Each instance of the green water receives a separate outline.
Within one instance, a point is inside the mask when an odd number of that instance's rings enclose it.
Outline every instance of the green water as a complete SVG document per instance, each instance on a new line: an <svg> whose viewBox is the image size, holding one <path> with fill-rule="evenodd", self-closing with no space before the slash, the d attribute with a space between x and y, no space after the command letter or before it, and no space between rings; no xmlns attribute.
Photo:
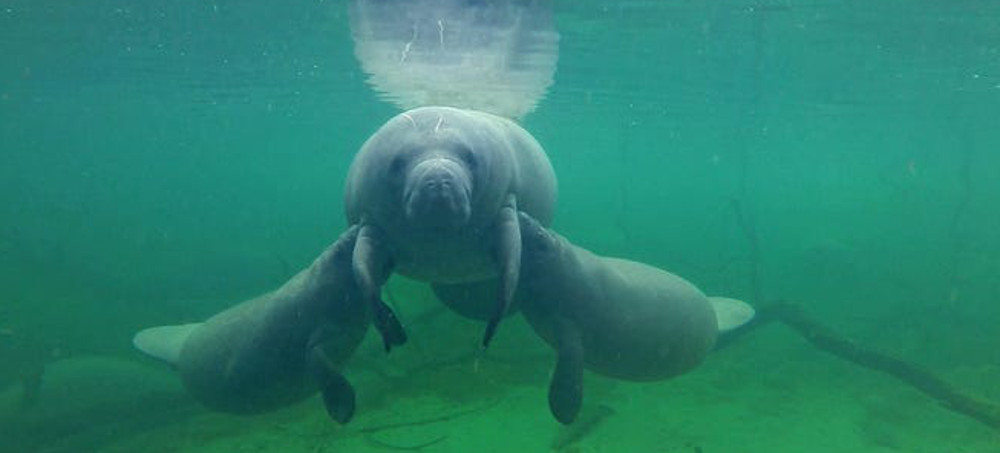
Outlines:
<svg viewBox="0 0 1000 453"><path fill-rule="evenodd" d="M545 397L551 354L518 317L506 322L487 357L474 352L482 327L442 311L424 286L398 278L388 288L414 341L386 358L371 337L347 370L359 393L359 417L345 428L334 427L315 400L272 414L243 417L208 412L186 397L171 371L132 352L130 336L145 326L195 321L280 284L310 260L344 228L341 185L352 156L370 134L397 111L370 91L353 56L345 6L339 2L169 2L0 0L0 452L392 451L388 444L430 451L560 451L769 452L1000 452L1000 431L947 409L903 382L821 352L781 325L760 327L682 378L651 384L623 383L588 375L585 414L596 421L576 439L549 417ZM845 337L923 367L964 392L1000 405L1000 21L1000 3L989 1L578 1L556 2L561 61L548 98L523 122L549 153L561 184L555 229L592 251L642 261L685 276L709 293L741 297L755 304L790 300ZM19 378L44 365L46 370L36 404L21 411ZM416 422L420 425L380 429L387 424Z"/></svg>

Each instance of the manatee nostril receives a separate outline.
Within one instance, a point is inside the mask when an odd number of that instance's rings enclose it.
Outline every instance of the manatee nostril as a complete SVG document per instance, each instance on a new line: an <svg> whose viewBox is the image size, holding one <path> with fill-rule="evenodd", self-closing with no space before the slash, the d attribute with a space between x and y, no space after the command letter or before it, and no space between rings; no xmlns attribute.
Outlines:
<svg viewBox="0 0 1000 453"><path fill-rule="evenodd" d="M446 190L450 190L455 185L453 180L447 175L434 175L436 176L429 177L424 180L422 185L426 189L434 190L435 189Z"/></svg>

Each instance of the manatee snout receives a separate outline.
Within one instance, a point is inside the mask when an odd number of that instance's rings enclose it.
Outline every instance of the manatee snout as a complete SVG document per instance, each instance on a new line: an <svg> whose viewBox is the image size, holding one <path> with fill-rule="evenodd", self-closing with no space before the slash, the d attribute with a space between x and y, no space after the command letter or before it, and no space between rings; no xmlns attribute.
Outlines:
<svg viewBox="0 0 1000 453"><path fill-rule="evenodd" d="M416 225L439 227L445 226L454 227L465 225L468 221L471 214L470 198L472 187L472 182L469 172L457 161L444 157L436 157L424 160L416 164L408 174L404 188L404 203L407 220Z"/></svg>

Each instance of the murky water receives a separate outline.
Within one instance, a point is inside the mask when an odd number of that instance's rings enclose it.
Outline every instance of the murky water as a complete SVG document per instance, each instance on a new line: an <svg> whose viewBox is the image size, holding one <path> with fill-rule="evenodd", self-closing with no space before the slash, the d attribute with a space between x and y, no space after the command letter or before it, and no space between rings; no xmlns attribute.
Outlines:
<svg viewBox="0 0 1000 453"><path fill-rule="evenodd" d="M387 358L370 337L347 371L359 390L359 419L340 429L331 423L316 400L276 413L246 418L208 412L186 396L172 372L131 350L131 334L146 326L194 321L277 286L305 265L343 229L343 179L354 152L396 109L373 94L353 55L346 5L332 0L294 4L179 1L154 5L111 0L72 3L4 0L0 13L0 451L342 451L416 448L422 451L927 451L1000 451L996 428L944 408L903 381L820 351L779 323L755 329L680 379L651 384L621 383L589 375L585 427L568 433L550 418L544 398L552 354L517 317L508 322L487 356L475 351L482 326L443 312L424 286L397 278L388 287L414 342ZM561 185L554 229L593 251L649 263L686 277L708 292L741 297L761 307L780 300L795 303L832 330L859 344L919 366L974 397L1000 405L1000 203L1000 4L988 1L708 2L557 1L554 18L561 37L559 66L549 95L522 123L548 151ZM20 409L21 385L45 370L34 404Z"/></svg>

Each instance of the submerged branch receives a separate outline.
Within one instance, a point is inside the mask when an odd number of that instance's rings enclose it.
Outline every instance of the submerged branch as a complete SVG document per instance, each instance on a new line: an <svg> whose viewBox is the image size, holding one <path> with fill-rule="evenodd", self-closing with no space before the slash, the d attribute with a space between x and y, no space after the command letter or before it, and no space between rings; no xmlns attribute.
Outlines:
<svg viewBox="0 0 1000 453"><path fill-rule="evenodd" d="M363 434L369 434L387 430L408 427L419 426L448 421L458 418L476 413L485 411L499 404L500 399L474 408L462 410L434 417L423 419L401 422L396 422L369 426L360 428L357 432Z"/></svg>
<svg viewBox="0 0 1000 453"><path fill-rule="evenodd" d="M428 441L413 445L397 445L377 439L372 433L369 433L364 436L369 442L378 447L389 449L405 451L418 451L446 440L448 436L444 435L440 436Z"/></svg>
<svg viewBox="0 0 1000 453"><path fill-rule="evenodd" d="M785 302L780 302L759 309L757 319L739 331L736 336L721 344L720 347L728 346L747 333L767 323L777 321L793 329L811 344L819 349L864 367L885 373L909 385L936 400L949 410L968 416L996 430L1000 430L1000 405L973 397L960 391L933 373L917 365L886 353L863 346L840 335L811 317L798 305Z"/></svg>

